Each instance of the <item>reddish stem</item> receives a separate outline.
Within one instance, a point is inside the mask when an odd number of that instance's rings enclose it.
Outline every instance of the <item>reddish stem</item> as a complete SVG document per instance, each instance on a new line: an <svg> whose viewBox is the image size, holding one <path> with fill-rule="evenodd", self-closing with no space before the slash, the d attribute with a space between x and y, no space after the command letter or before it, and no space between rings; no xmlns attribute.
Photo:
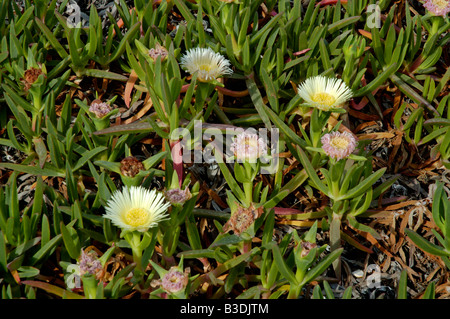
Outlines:
<svg viewBox="0 0 450 319"><path fill-rule="evenodd" d="M179 183L179 187L181 187L183 180L183 167L182 154L182 150L180 141L171 141L170 144L171 152L173 163L174 169L176 172L178 176Z"/></svg>
<svg viewBox="0 0 450 319"><path fill-rule="evenodd" d="M294 56L298 56L303 54L306 53L312 49L310 48L309 48L296 52L293 53Z"/></svg>
<svg viewBox="0 0 450 319"><path fill-rule="evenodd" d="M409 66L408 70L410 73L414 73L414 72L422 63L424 59L424 58L421 53L416 60Z"/></svg>
<svg viewBox="0 0 450 319"><path fill-rule="evenodd" d="M216 86L216 89L222 93L222 94L233 97L243 97L248 95L249 93L248 89L241 91L235 91L224 88L225 87Z"/></svg>
<svg viewBox="0 0 450 319"><path fill-rule="evenodd" d="M323 0L321 1L316 5L323 6L337 4L338 0ZM349 1L345 0L340 0L341 4L345 4Z"/></svg>
<svg viewBox="0 0 450 319"><path fill-rule="evenodd" d="M305 213L297 209L290 208L274 207L274 210L275 214L280 215L287 215L298 214L302 214Z"/></svg>

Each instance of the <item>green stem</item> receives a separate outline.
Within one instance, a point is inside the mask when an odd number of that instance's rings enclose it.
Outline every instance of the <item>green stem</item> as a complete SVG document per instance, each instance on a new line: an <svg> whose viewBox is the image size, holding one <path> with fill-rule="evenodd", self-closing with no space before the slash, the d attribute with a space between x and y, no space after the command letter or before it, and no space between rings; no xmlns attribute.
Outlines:
<svg viewBox="0 0 450 319"><path fill-rule="evenodd" d="M335 251L340 248L341 244L341 238L340 234L341 224L341 216L333 211L332 216L332 220L330 224L330 246L331 252ZM340 279L341 271L341 261L339 256L332 264L336 274L337 278Z"/></svg>
<svg viewBox="0 0 450 319"><path fill-rule="evenodd" d="M39 113L35 113L37 114L32 114L32 130L35 134L34 136L38 137L40 135L37 133L39 130L39 123L38 125L39 119Z"/></svg>
<svg viewBox="0 0 450 319"><path fill-rule="evenodd" d="M431 48L435 46L439 36L434 36L438 33L440 25L440 16L434 16L431 18L432 22L431 29L428 36L425 47ZM424 57L424 61L431 53L432 49L429 50L425 49L423 53Z"/></svg>
<svg viewBox="0 0 450 319"><path fill-rule="evenodd" d="M291 283L290 287L289 292L287 299L298 299L299 295L300 296L303 285L299 284L301 285L293 286Z"/></svg>
<svg viewBox="0 0 450 319"><path fill-rule="evenodd" d="M440 24L440 17L436 16L431 18L432 20L432 26L431 31L429 36L431 37L432 36L436 33L438 32Z"/></svg>
<svg viewBox="0 0 450 319"><path fill-rule="evenodd" d="M246 182L242 184L244 185L243 186L246 200L246 206L249 207L253 201L253 182Z"/></svg>
<svg viewBox="0 0 450 319"><path fill-rule="evenodd" d="M331 185L329 185L331 193L332 195L333 193L334 198L338 198L339 196L340 190L340 186L339 179L336 180L335 177L336 173L335 170L339 168L337 165L336 161L334 158L330 158L329 163L330 166L329 171L331 176L330 177L331 181Z"/></svg>
<svg viewBox="0 0 450 319"><path fill-rule="evenodd" d="M84 294L87 299L96 299L98 283L94 275L88 274L86 274L82 276Z"/></svg>
<svg viewBox="0 0 450 319"><path fill-rule="evenodd" d="M127 241L130 245L132 250L133 260L136 264L136 269L141 271L144 272L144 270L142 264L142 258L141 239L141 235L136 231L131 232L133 233L129 233L125 235L126 242Z"/></svg>
<svg viewBox="0 0 450 319"><path fill-rule="evenodd" d="M33 96L33 105L35 109L36 113L32 115L32 121L33 131L35 132L35 136L40 136L40 130L42 118L42 112L41 107L42 105L40 96Z"/></svg>
<svg viewBox="0 0 450 319"><path fill-rule="evenodd" d="M296 275L295 275L298 282L303 282L303 280L306 274L305 270L306 269L298 268L296 272Z"/></svg>

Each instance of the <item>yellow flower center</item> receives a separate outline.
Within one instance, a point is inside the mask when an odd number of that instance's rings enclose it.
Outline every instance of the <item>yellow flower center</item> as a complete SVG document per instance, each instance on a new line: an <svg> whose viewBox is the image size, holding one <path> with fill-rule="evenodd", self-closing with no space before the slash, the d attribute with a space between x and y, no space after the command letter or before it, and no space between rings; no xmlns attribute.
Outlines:
<svg viewBox="0 0 450 319"><path fill-rule="evenodd" d="M210 72L211 70L211 65L209 64L203 64L199 66L199 70L206 72Z"/></svg>
<svg viewBox="0 0 450 319"><path fill-rule="evenodd" d="M434 0L433 3L437 6L438 6L440 10L443 10L448 5L448 1L444 0Z"/></svg>
<svg viewBox="0 0 450 319"><path fill-rule="evenodd" d="M258 141L254 138L250 138L246 137L244 141L244 145L250 147L258 147Z"/></svg>
<svg viewBox="0 0 450 319"><path fill-rule="evenodd" d="M332 146L335 148L340 149L345 149L348 147L349 143L349 142L346 138L340 137L336 137L331 139L330 144Z"/></svg>
<svg viewBox="0 0 450 319"><path fill-rule="evenodd" d="M148 211L146 209L142 208L133 208L126 212L125 217L125 222L129 225L133 227L137 227L146 224L147 219L148 215Z"/></svg>
<svg viewBox="0 0 450 319"><path fill-rule="evenodd" d="M209 82L214 76L212 72L213 68L214 67L210 64L201 64L200 66L199 64L198 71L199 69L198 77L197 79L202 82Z"/></svg>
<svg viewBox="0 0 450 319"><path fill-rule="evenodd" d="M316 93L311 97L314 102L331 107L335 102L336 101L335 97L330 94L326 93Z"/></svg>

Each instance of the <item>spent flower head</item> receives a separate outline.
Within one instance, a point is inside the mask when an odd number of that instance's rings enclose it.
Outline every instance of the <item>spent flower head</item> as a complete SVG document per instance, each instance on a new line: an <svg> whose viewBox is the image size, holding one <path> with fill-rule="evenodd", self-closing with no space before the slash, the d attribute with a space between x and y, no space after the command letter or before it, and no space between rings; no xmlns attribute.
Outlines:
<svg viewBox="0 0 450 319"><path fill-rule="evenodd" d="M300 244L302 249L300 257L304 258L305 257L307 256L312 249L317 247L317 245L316 243L312 243L307 241L302 241Z"/></svg>
<svg viewBox="0 0 450 319"><path fill-rule="evenodd" d="M259 158L267 154L267 144L264 139L260 137L256 134L244 131L236 136L230 148L238 160L245 161L255 161Z"/></svg>
<svg viewBox="0 0 450 319"><path fill-rule="evenodd" d="M175 294L179 292L184 291L189 282L189 277L190 269L189 267L184 270L184 272L180 270L178 266L172 266L162 277L161 279L152 281L151 284L152 287L161 286L162 289L171 294Z"/></svg>
<svg viewBox="0 0 450 319"><path fill-rule="evenodd" d="M24 86L24 91L28 91L31 87L37 80L42 73L43 73L45 78L45 74L42 69L41 68L31 67L24 72L24 76L20 80Z"/></svg>
<svg viewBox="0 0 450 319"><path fill-rule="evenodd" d="M197 79L202 82L208 82L214 80L222 76L227 75L231 75L233 72L230 67L230 62L224 57L220 54L215 52L210 48L201 48L197 47L189 50L181 59L180 63L183 69L189 72L191 75L197 72Z"/></svg>
<svg viewBox="0 0 450 319"><path fill-rule="evenodd" d="M172 205L177 204L182 204L186 202L188 200L192 198L192 194L187 186L184 190L177 188L169 189L164 192L166 198Z"/></svg>
<svg viewBox="0 0 450 319"><path fill-rule="evenodd" d="M357 142L356 138L349 132L345 132L341 133L336 131L334 132L325 134L321 139L322 144L322 148L327 155L332 158L339 160L348 157L354 150L356 148Z"/></svg>
<svg viewBox="0 0 450 319"><path fill-rule="evenodd" d="M435 15L437 16L441 16L445 17L448 12L449 14L450 10L450 0L425 0L424 7L429 11Z"/></svg>
<svg viewBox="0 0 450 319"><path fill-rule="evenodd" d="M189 275L190 269L188 268L183 272L182 272L177 268L179 267L171 267L169 271L162 279L161 285L164 290L170 293L175 293L184 290L188 283L189 279Z"/></svg>
<svg viewBox="0 0 450 319"><path fill-rule="evenodd" d="M98 99L95 99L91 104L89 108L89 111L93 113L94 113L97 118L102 118L112 111L112 109L109 104L105 103Z"/></svg>
<svg viewBox="0 0 450 319"><path fill-rule="evenodd" d="M153 61L156 61L158 57L160 57L162 61L166 59L168 55L168 50L163 46L162 46L158 43L156 43L155 47L150 49L148 52L148 53L150 57Z"/></svg>
<svg viewBox="0 0 450 319"><path fill-rule="evenodd" d="M145 168L141 161L139 161L136 157L132 156L128 156L123 159L120 163L120 168L121 174L127 177L133 177L137 175L140 171L145 170Z"/></svg>
<svg viewBox="0 0 450 319"><path fill-rule="evenodd" d="M236 211L232 212L230 219L224 224L223 229L224 233L231 231L238 236L242 233L246 231L254 222L258 218L264 213L262 206L257 208L251 203L250 207L245 208L238 203L236 203L237 207Z"/></svg>
<svg viewBox="0 0 450 319"><path fill-rule="evenodd" d="M323 111L329 111L333 108L338 108L352 97L352 92L345 82L337 78L329 78L322 76L317 76L306 79L298 88L298 93L303 99L307 105L317 108Z"/></svg>
<svg viewBox="0 0 450 319"><path fill-rule="evenodd" d="M79 263L80 271L81 275L86 274L99 275L102 271L103 267L95 251L92 250L88 252L83 251L82 249Z"/></svg>
<svg viewBox="0 0 450 319"><path fill-rule="evenodd" d="M133 231L146 232L149 228L157 226L160 221L168 218L166 212L171 203L165 203L163 194L153 189L152 191L140 186L133 186L129 188L125 187L120 191L116 191L108 201L105 209L107 213L102 216L111 220L113 224L125 231Z"/></svg>
<svg viewBox="0 0 450 319"><path fill-rule="evenodd" d="M81 288L81 277L86 274L95 275L96 279L100 279L104 275L103 269L103 265L99 259L97 254L94 250L86 251L82 249L79 259L76 264L69 264L66 269L65 283L68 289Z"/></svg>

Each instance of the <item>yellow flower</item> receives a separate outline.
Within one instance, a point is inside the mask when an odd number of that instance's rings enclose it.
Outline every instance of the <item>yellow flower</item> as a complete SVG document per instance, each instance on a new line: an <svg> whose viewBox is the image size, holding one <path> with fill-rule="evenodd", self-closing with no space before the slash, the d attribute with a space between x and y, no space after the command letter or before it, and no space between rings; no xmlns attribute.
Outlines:
<svg viewBox="0 0 450 319"><path fill-rule="evenodd" d="M322 76L315 76L304 81L298 88L298 94L302 97L306 104L324 111L329 111L333 108L338 108L352 97L352 93L349 87L341 79L333 78L329 78Z"/></svg>
<svg viewBox="0 0 450 319"><path fill-rule="evenodd" d="M220 54L215 52L210 48L195 48L189 50L181 59L180 63L183 69L190 73L191 75L197 72L197 79L202 82L208 82L216 79L224 75L231 75L233 72L230 67L230 62Z"/></svg>
<svg viewBox="0 0 450 319"><path fill-rule="evenodd" d="M105 209L106 213L103 217L111 220L113 224L119 227L123 230L130 231L136 230L140 232L146 232L149 228L157 226L158 223L168 217L166 213L167 209L170 205L170 203L165 203L163 194L154 190L151 191L142 187L137 187L133 186L130 188L125 187L122 191L116 191L108 201Z"/></svg>

